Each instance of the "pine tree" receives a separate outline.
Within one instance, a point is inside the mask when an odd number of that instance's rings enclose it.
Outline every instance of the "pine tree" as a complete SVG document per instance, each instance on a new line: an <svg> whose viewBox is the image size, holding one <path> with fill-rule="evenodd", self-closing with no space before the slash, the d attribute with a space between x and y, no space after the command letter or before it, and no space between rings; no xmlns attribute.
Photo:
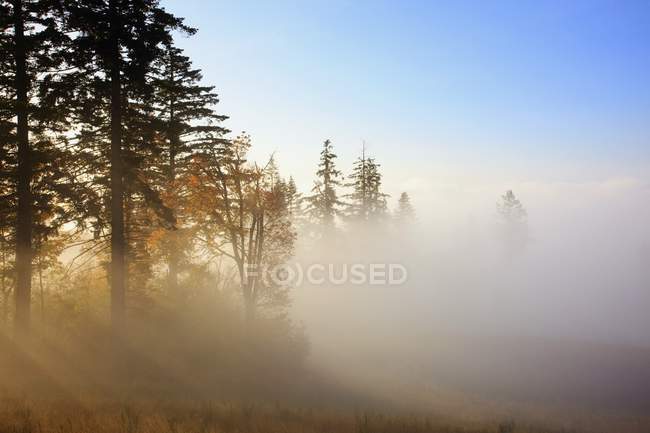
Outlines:
<svg viewBox="0 0 650 433"><path fill-rule="evenodd" d="M221 139L228 131L219 124L228 117L215 113L214 106L219 102L213 86L205 86L201 84L201 71L193 68L190 59L183 54L182 50L172 45L166 45L163 54L152 64L153 70L151 84L153 91L155 114L162 143L158 160L149 164L155 167L150 177L154 186L161 196L164 204L171 212L175 226L166 228L159 241L168 271L167 279L168 289L171 294L178 295L178 276L180 269L191 249L189 217L184 210L186 206L183 178L188 175L188 164L193 154L201 149L214 139Z"/></svg>
<svg viewBox="0 0 650 433"><path fill-rule="evenodd" d="M127 241L125 222L126 179L139 179L140 193L157 202L156 194L141 177L132 175L133 170L125 162L125 137L125 130L131 103L141 101L148 92L146 78L151 69L151 64L164 55L164 47L172 44L172 30L179 29L191 34L194 30L184 25L181 20L162 9L156 0L144 0L137 2L122 0L94 0L71 3L68 24L71 32L76 32L75 45L78 61L76 66L87 74L88 78L83 92L85 104L81 112L85 126L80 137L80 143L88 143L89 138L95 137L101 146L92 150L97 158L90 163L102 166L98 161L108 162L110 169L108 173L102 170L95 176L98 183L107 193L100 193L109 209L111 259L110 273L111 295L111 321L116 331L124 325L128 272L126 267Z"/></svg>
<svg viewBox="0 0 650 433"><path fill-rule="evenodd" d="M0 227L0 302L2 302L2 322L7 326L9 321L10 301L10 297L13 290L13 255L14 249L8 238L8 229L2 220L3 226Z"/></svg>
<svg viewBox="0 0 650 433"><path fill-rule="evenodd" d="M65 169L69 154L65 146L65 131L69 125L67 117L70 87L64 73L71 55L68 49L69 39L62 27L63 13L57 2L13 0L0 2L0 136L2 147L0 154L0 194L3 198L0 213L5 248L11 245L16 249L13 255L14 265L15 329L17 333L27 333L30 327L32 271L36 237L41 239L55 233L61 225L71 218L73 191L69 175Z"/></svg>
<svg viewBox="0 0 650 433"><path fill-rule="evenodd" d="M519 199L516 198L512 190L508 190L505 194L501 196L501 200L497 204L497 210L499 214L506 222L519 224L524 223L527 217L527 213Z"/></svg>
<svg viewBox="0 0 650 433"><path fill-rule="evenodd" d="M315 223L326 230L331 230L335 225L335 218L340 212L340 207L342 204L338 198L336 188L341 185L341 172L336 169L335 160L337 156L333 151L333 145L329 139L324 141L323 148L320 154L320 160L316 174L317 178L312 189L313 195L306 197L307 204L307 214Z"/></svg>
<svg viewBox="0 0 650 433"><path fill-rule="evenodd" d="M349 177L350 182L345 185L352 188L352 192L345 197L349 199L347 214L348 218L354 221L360 222L378 221L384 218L387 214L387 199L388 195L381 192L382 178L381 172L379 171L380 165L376 163L374 158L365 156L365 145L362 154L354 163L352 172Z"/></svg>
<svg viewBox="0 0 650 433"><path fill-rule="evenodd" d="M285 192L287 203L287 207L289 214L290 218L295 221L299 221L303 214L303 199L302 194L298 192L297 187L295 181L291 175L286 183Z"/></svg>
<svg viewBox="0 0 650 433"><path fill-rule="evenodd" d="M398 201L398 206L395 212L395 219L400 223L405 223L412 222L415 218L415 212L410 200L408 193L402 192Z"/></svg>
<svg viewBox="0 0 650 433"><path fill-rule="evenodd" d="M14 238L15 228L16 201L17 197L15 185L15 169L16 165L14 107L13 100L15 81L13 72L15 68L11 49L12 41L8 34L11 29L12 23L9 17L13 16L9 2L1 2L0 7L0 76L0 290L3 322L9 322L10 297L14 289L14 268L15 242Z"/></svg>
<svg viewBox="0 0 650 433"><path fill-rule="evenodd" d="M32 239L33 201L31 190L32 174L32 154L29 143L29 107L28 90L30 86L30 78L27 71L27 44L25 32L26 14L22 1L14 1L13 6L15 81L16 102L15 103L17 154L17 204L16 227L16 269L17 275L15 292L16 302L16 329L23 332L29 327L30 315L31 291Z"/></svg>
<svg viewBox="0 0 650 433"><path fill-rule="evenodd" d="M517 254L523 250L528 240L527 212L518 198L517 199L512 190L508 190L497 203L497 211L501 219L501 227L502 237L507 251L509 255Z"/></svg>
<svg viewBox="0 0 650 433"><path fill-rule="evenodd" d="M382 175L379 169L381 165L376 163L374 158L370 158L368 161L368 171L369 211L368 218L374 221L378 221L386 217L388 213L387 202L389 195L382 192Z"/></svg>

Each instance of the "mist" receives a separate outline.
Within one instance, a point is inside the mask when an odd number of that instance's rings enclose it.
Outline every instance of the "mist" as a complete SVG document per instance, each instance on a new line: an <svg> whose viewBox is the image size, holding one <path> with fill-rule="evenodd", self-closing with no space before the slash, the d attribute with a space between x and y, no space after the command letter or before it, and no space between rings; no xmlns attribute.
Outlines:
<svg viewBox="0 0 650 433"><path fill-rule="evenodd" d="M0 433L244 433L486 433L647 432L650 425L650 201L648 137L648 9L642 2L471 2L229 2L154 0L0 1Z"/></svg>
<svg viewBox="0 0 650 433"><path fill-rule="evenodd" d="M456 187L452 193L415 197L418 220L411 226L390 230L381 227L358 236L348 234L326 248L298 250L297 260L302 263L402 263L408 270L407 282L394 286L306 285L295 290L292 314L304 324L311 341L313 361L321 367L378 392L377 383L383 383L383 393L390 394L398 386L421 399L433 399L432 390L464 389L494 398L580 406L598 403L600 408L646 407L650 380L650 339L648 247L649 185L629 178L589 183L517 183L515 191L528 213L526 243L514 253L505 244L495 203L506 187L494 186Z"/></svg>

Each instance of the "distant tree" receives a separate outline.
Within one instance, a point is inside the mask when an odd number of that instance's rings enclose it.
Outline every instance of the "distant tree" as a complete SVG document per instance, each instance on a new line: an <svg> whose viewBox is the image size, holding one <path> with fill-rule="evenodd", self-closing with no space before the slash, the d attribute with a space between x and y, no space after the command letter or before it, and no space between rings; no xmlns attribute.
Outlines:
<svg viewBox="0 0 650 433"><path fill-rule="evenodd" d="M353 221L362 222L376 222L381 220L387 216L387 199L388 195L382 192L381 188L382 184L382 175L379 169L380 165L376 163L374 158L366 156L364 145L362 154L354 163L352 172L349 177L350 182L345 185L352 188L352 192L344 196L349 200L348 204L347 217Z"/></svg>
<svg viewBox="0 0 650 433"><path fill-rule="evenodd" d="M287 203L287 207L289 214L290 218L294 220L298 220L302 217L303 213L303 202L304 200L301 193L298 192L297 187L295 181L291 175L285 186L285 191Z"/></svg>
<svg viewBox="0 0 650 433"><path fill-rule="evenodd" d="M499 214L505 222L520 224L525 223L527 217L527 213L519 199L516 198L512 190L508 190L505 194L501 196L501 200L497 204L497 210Z"/></svg>
<svg viewBox="0 0 650 433"><path fill-rule="evenodd" d="M512 190L508 190L500 199L497 203L497 211L501 221L502 238L509 254L515 254L523 250L528 240L527 212L518 198L517 199Z"/></svg>
<svg viewBox="0 0 650 433"><path fill-rule="evenodd" d="M337 157L333 150L333 145L329 139L324 141L317 172L315 173L317 178L312 189L312 195L306 197L307 205L307 214L310 218L317 226L326 231L334 229L336 216L339 215L342 203L338 198L337 189L341 184L341 172L336 169L335 161Z"/></svg>
<svg viewBox="0 0 650 433"><path fill-rule="evenodd" d="M405 223L412 222L415 218L415 212L410 200L408 193L402 192L398 201L398 206L395 212L395 219L400 223Z"/></svg>
<svg viewBox="0 0 650 433"><path fill-rule="evenodd" d="M374 158L370 158L368 161L368 168L369 204L369 211L368 216L369 220L379 221L388 215L387 200L389 195L382 192L382 175L379 169L381 165L376 163Z"/></svg>

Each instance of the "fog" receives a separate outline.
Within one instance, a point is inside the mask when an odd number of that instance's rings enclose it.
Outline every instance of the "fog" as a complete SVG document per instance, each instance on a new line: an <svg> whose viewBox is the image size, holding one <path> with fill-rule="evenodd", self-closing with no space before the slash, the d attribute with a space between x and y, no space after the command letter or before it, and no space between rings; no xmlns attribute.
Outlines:
<svg viewBox="0 0 650 433"><path fill-rule="evenodd" d="M649 184L631 178L589 183L532 183L431 186L429 194L412 194L417 219L407 222L390 217L376 223L343 220L322 238L314 237L307 222L297 220L298 238L287 269L301 270L302 276L286 286L290 300L288 314L261 306L254 322L243 314L240 289L232 261L222 259L209 265L190 267L182 273L183 299L166 295L164 272L154 279L149 294L135 284L129 293L128 326L117 342L109 327L106 276L102 268L90 267L71 275L48 272L44 309L35 311L35 341L14 343L8 335L2 337L0 395L81 397L82 402L100 399L263 402L305 407L427 414L484 422L511 418L555 426L597 430L602 424L619 431L640 431L650 404L650 279ZM496 204L510 188L528 213L515 238ZM353 281L351 269L356 264L367 281ZM398 268L396 280L385 279L390 265ZM314 275L325 282L310 280L309 267L320 266ZM372 266L380 266L378 278L371 284ZM327 282L330 265L338 282Z"/></svg>
<svg viewBox="0 0 650 433"><path fill-rule="evenodd" d="M155 432L269 433L612 432L648 433L650 426L650 221L648 2L392 2L224 2L151 0L43 1L0 1L0 433Z"/></svg>
<svg viewBox="0 0 650 433"><path fill-rule="evenodd" d="M413 389L466 388L494 398L508 396L524 401L531 399L576 404L597 402L617 406L647 405L650 380L650 233L647 225L650 215L650 191L648 184L634 179L614 179L603 182L583 183L519 183L512 188L528 212L526 244L514 253L505 245L495 204L507 186L456 186L413 197L418 221L409 227L369 230L359 234L350 233L320 248L298 248L297 263L399 263L408 269L408 278L403 284L369 286L304 284L294 290L293 314L305 327L312 346L312 360L320 367L347 378L348 383L387 383L385 391L394 392L398 385Z"/></svg>

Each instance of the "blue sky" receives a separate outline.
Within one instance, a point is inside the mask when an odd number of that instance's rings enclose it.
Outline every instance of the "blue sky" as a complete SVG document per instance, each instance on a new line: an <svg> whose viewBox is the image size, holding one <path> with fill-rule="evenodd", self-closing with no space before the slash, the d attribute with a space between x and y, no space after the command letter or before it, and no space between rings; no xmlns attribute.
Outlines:
<svg viewBox="0 0 650 433"><path fill-rule="evenodd" d="M234 131L246 130L252 134L258 159L276 150L281 169L308 187L323 139L331 137L339 153L341 168L347 172L364 139L385 170L387 179L396 188L443 178L481 182L491 178L506 182L598 181L614 177L647 178L650 156L650 1L240 1L163 0L162 4L200 30L198 34L179 43L203 71L206 83L215 85L221 96L221 112L232 117L226 125Z"/></svg>

